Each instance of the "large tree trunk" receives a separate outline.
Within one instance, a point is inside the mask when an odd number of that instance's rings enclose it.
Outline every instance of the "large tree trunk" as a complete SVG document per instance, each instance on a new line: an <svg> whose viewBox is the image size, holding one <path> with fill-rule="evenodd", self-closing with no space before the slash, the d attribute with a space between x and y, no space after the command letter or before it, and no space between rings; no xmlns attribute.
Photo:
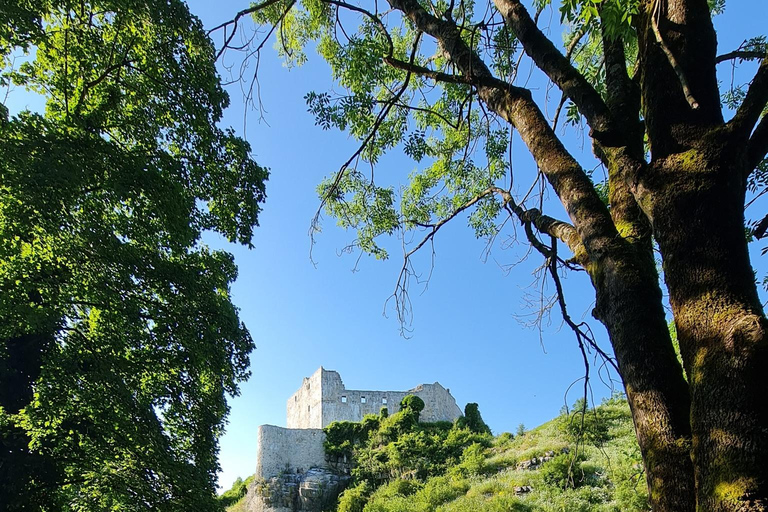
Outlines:
<svg viewBox="0 0 768 512"><path fill-rule="evenodd" d="M689 380L692 404L691 421L698 511L763 511L768 509L768 388L764 385L768 362L768 325L759 300L747 249L743 212L746 169L746 149L720 130L702 139L699 146L684 152L670 155L655 162L648 183L654 196L651 204L655 233L662 253L664 270L684 362Z"/></svg>
<svg viewBox="0 0 768 512"><path fill-rule="evenodd" d="M29 448L30 439L24 429L11 422L3 422L0 427L0 501L9 511L22 510L36 510L53 503L53 489L63 476L49 456L33 451ZM34 395L34 385L40 375L44 358L54 341L53 334L30 333L4 340L4 357L0 362L0 406L6 414L15 415L31 403ZM36 486L37 490L32 492L30 486Z"/></svg>
<svg viewBox="0 0 768 512"><path fill-rule="evenodd" d="M643 110L652 153L651 164L640 180L648 194L639 200L651 223L662 254L664 273L690 387L692 448L698 511L764 511L768 505L768 395L761 372L768 369L767 323L757 293L754 274L749 260L744 224L745 179L749 171L746 140L751 127L737 129L723 120L715 71L716 38L706 0L667 0L662 4L644 0L641 10L639 33Z"/></svg>
<svg viewBox="0 0 768 512"><path fill-rule="evenodd" d="M695 507L693 467L690 455L691 437L689 417L690 401L682 369L673 350L661 300L662 295L658 282L658 276L651 256L624 242L622 251L612 251L612 255L599 262L592 274L598 300L595 315L604 323L610 335L632 413L638 441L646 468L646 477L652 509L658 512L692 512Z"/></svg>

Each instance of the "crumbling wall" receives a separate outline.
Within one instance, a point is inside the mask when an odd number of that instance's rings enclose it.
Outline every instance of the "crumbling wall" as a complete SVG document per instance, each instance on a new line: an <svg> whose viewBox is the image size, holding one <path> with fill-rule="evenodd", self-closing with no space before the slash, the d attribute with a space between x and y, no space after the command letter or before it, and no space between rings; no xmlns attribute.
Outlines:
<svg viewBox="0 0 768 512"><path fill-rule="evenodd" d="M268 425L258 426L257 468L256 477L262 479L268 479L276 476L283 472L303 473L312 468L326 468L327 466L323 444L326 436L321 429L291 429Z"/></svg>
<svg viewBox="0 0 768 512"><path fill-rule="evenodd" d="M286 408L287 416L287 428L321 428L325 426L322 421L322 399L323 377L326 372L321 366L312 376L303 379L302 386L288 399Z"/></svg>
<svg viewBox="0 0 768 512"><path fill-rule="evenodd" d="M463 415L455 400L448 390L438 383L421 385L408 391L347 390L337 372L321 369L323 373L322 382L322 427L326 426L334 421L361 421L366 414L378 414L382 407L387 407L390 414L398 412L401 400L408 395L418 395L425 403L425 408L422 412L420 419L425 422L444 421L452 421Z"/></svg>

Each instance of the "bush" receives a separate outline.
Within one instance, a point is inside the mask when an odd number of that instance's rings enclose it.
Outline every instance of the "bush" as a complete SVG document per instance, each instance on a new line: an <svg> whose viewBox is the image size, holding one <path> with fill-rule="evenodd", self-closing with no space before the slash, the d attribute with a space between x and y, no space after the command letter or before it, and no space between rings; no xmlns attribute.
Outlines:
<svg viewBox="0 0 768 512"><path fill-rule="evenodd" d="M479 411L478 403L468 403L465 407L464 416L457 419L456 422L457 427L462 428L466 428L475 433L481 433L490 434L491 430L483 420Z"/></svg>
<svg viewBox="0 0 768 512"><path fill-rule="evenodd" d="M460 463L454 466L450 469L451 473L458 476L465 477L479 475L485 473L488 467L484 446L478 443L474 443L466 448L462 454Z"/></svg>
<svg viewBox="0 0 768 512"><path fill-rule="evenodd" d="M246 495L248 486L254 479L256 477L252 475L243 481L239 476L231 488L218 497L218 500L221 505L226 508L240 501Z"/></svg>
<svg viewBox="0 0 768 512"><path fill-rule="evenodd" d="M583 442L599 447L603 445L609 438L609 424L611 419L604 413L603 408L586 409L575 403L572 414L562 417L561 429L572 443L579 444Z"/></svg>
<svg viewBox="0 0 768 512"><path fill-rule="evenodd" d="M540 475L545 483L559 488L578 487L587 483L587 479L588 475L584 473L584 468L582 468L582 464L586 459L583 454L574 455L570 453L562 453L543 465L540 470Z"/></svg>
<svg viewBox="0 0 768 512"><path fill-rule="evenodd" d="M362 482L356 486L347 489L339 496L337 511L340 512L362 512L370 494L370 488L366 482Z"/></svg>
<svg viewBox="0 0 768 512"><path fill-rule="evenodd" d="M424 409L425 405L424 401L419 397L415 395L407 395L401 400L400 405L401 411L409 410L416 413L418 415Z"/></svg>

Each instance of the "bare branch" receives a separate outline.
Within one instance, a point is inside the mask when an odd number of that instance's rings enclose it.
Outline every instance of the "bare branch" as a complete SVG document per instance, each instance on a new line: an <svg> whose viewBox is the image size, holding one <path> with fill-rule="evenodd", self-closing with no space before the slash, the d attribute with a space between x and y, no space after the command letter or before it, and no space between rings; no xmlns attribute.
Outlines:
<svg viewBox="0 0 768 512"><path fill-rule="evenodd" d="M736 50L719 56L715 60L716 64L718 64L730 60L740 59L741 60L755 60L764 58L768 54L764 51Z"/></svg>
<svg viewBox="0 0 768 512"><path fill-rule="evenodd" d="M386 27L378 16L363 8L338 0L323 0L324 2L356 12L363 14L374 22L379 30L388 42L388 51L387 56L391 57L394 52L394 48L392 40Z"/></svg>
<svg viewBox="0 0 768 512"><path fill-rule="evenodd" d="M752 81L744 100L733 118L728 124L737 135L745 137L749 137L752 130L759 119L768 102L768 55L763 59Z"/></svg>
<svg viewBox="0 0 768 512"><path fill-rule="evenodd" d="M768 152L768 115L764 115L753 132L748 144L748 165L747 172L751 173L766 156Z"/></svg>
<svg viewBox="0 0 768 512"><path fill-rule="evenodd" d="M491 187L491 191L501 196L505 205L509 207L511 213L515 214L524 226L528 226L533 225L540 232L556 238L562 241L572 252L580 264L585 264L587 261L579 261L583 259L585 255L585 250L578 233L572 225L544 214L536 208L526 209L516 203L508 191L497 187ZM529 235L529 240L533 245L534 243Z"/></svg>
<svg viewBox="0 0 768 512"><path fill-rule="evenodd" d="M216 55L215 60L219 59L229 46L236 33L240 19L245 16L266 8L282 0L266 0L259 4L253 5L249 8L239 11L232 20L222 23L211 29L206 33L209 35L216 31L223 29L225 39L224 43ZM227 36L227 29L231 26L231 32Z"/></svg>

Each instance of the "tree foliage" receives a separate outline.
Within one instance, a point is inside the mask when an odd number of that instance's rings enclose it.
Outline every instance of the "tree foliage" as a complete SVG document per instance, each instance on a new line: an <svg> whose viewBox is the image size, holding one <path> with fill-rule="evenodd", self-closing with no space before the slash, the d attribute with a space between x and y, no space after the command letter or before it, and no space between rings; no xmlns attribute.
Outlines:
<svg viewBox="0 0 768 512"><path fill-rule="evenodd" d="M199 239L207 229L249 245L264 194L267 171L251 159L247 142L216 126L228 101L214 65L215 51L201 24L181 1L127 0L41 1L4 4L0 21L1 85L26 89L45 98L45 112L0 112L0 341L0 458L1 502L11 510L216 510L215 490L218 444L228 409L225 396L237 394L239 382L246 378L252 339L231 302L229 286L238 274L231 255L206 248Z"/></svg>
<svg viewBox="0 0 768 512"><path fill-rule="evenodd" d="M464 415L457 420L457 426L467 428L472 431L478 433L485 433L490 434L491 430L483 420L479 411L479 407L477 403L469 403L465 406Z"/></svg>

